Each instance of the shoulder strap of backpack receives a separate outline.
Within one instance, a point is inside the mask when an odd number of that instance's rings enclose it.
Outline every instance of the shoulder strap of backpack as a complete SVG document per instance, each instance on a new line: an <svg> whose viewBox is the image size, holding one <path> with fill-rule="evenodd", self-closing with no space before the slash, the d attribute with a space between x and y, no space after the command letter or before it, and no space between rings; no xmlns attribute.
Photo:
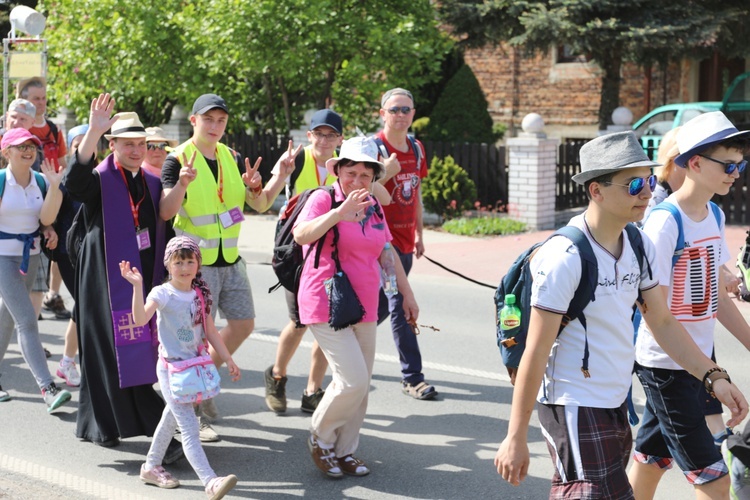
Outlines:
<svg viewBox="0 0 750 500"><path fill-rule="evenodd" d="M5 169L0 169L0 199L1 199L4 193L5 186L6 180L6 174L7 170L4 168Z"/></svg>
<svg viewBox="0 0 750 500"><path fill-rule="evenodd" d="M674 266L679 259L684 249L684 235L681 214L677 206L667 201L665 201L653 207L652 212L658 210L664 210L669 212L675 220L678 228L678 234L674 252L672 259L672 266Z"/></svg>
<svg viewBox="0 0 750 500"><path fill-rule="evenodd" d="M709 205L710 207L716 220L718 226L720 230L723 230L723 227L721 219L721 210L719 206L715 203L711 201L710 200Z"/></svg>
<svg viewBox="0 0 750 500"><path fill-rule="evenodd" d="M47 191L47 187L45 179L41 173L34 171L32 171L34 175L37 184L39 188L42 193L43 198L47 197L46 196Z"/></svg>
<svg viewBox="0 0 750 500"><path fill-rule="evenodd" d="M49 125L49 132L48 136L52 135L51 136L53 142L57 143L58 137L58 129L56 125L50 120L45 118L46 123Z"/></svg>
<svg viewBox="0 0 750 500"><path fill-rule="evenodd" d="M296 181L301 173L305 163L306 157L306 151L304 148L295 158L295 168L291 175L290 180L290 186L293 193Z"/></svg>
<svg viewBox="0 0 750 500"><path fill-rule="evenodd" d="M321 189L325 190L329 194L331 201L331 210L338 207L342 202L336 202L335 197L334 185L327 185L316 189ZM325 237L327 235L327 231L318 241L315 245L315 258L314 267L317 269L319 266L320 255ZM312 246L307 255L312 251ZM336 237L337 239L337 233L335 233Z"/></svg>
<svg viewBox="0 0 750 500"><path fill-rule="evenodd" d="M412 135L407 135L407 138L410 143L415 155L416 159L417 169L419 170L421 166L422 150L416 139Z"/></svg>
<svg viewBox="0 0 750 500"><path fill-rule="evenodd" d="M384 142L378 135L372 137L374 141L378 147L380 154L383 159L387 159L390 155L386 146Z"/></svg>

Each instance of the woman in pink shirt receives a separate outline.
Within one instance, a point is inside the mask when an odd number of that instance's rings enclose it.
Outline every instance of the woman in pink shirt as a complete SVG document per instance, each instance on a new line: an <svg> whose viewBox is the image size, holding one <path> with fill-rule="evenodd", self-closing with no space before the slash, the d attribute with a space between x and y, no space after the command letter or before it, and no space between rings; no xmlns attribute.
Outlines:
<svg viewBox="0 0 750 500"><path fill-rule="evenodd" d="M360 430L365 416L375 351L377 313L380 284L379 258L384 251L384 245L392 239L380 205L371 193L373 182L385 173L383 164L377 161L377 145L369 138L357 137L344 141L339 157L328 159L325 167L339 179L334 185L335 204L326 191L321 189L311 195L301 212L294 229L295 241L302 246L305 256L320 238L325 238L317 268L314 256L306 260L301 276L298 300L300 322L309 326L329 362L333 372L332 381L313 415L308 445L315 465L329 477L340 478L344 474L362 476L371 472L363 461L353 456L358 446ZM351 327L335 331L329 325L329 302L323 283L337 271L332 255L333 226L339 231L338 255L343 271L348 277L365 311L360 322ZM416 321L419 309L398 258L395 257L398 291L404 295L404 309L408 320Z"/></svg>

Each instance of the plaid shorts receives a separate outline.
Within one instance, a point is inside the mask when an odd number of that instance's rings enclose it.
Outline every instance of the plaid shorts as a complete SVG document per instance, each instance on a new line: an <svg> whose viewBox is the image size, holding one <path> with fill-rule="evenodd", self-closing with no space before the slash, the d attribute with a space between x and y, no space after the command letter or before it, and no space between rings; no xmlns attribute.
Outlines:
<svg viewBox="0 0 750 500"><path fill-rule="evenodd" d="M213 301L212 314L215 318L217 311L221 311L222 317L228 320L242 320L255 318L254 305L249 280L247 274L245 261L241 258L232 266L202 266L201 271L202 276L208 285L211 292Z"/></svg>
<svg viewBox="0 0 750 500"><path fill-rule="evenodd" d="M625 403L619 408L609 409L557 405L537 404L538 416L555 469L549 499L631 499L635 497L627 477L626 468L629 459L632 443L632 436L627 417L627 407Z"/></svg>

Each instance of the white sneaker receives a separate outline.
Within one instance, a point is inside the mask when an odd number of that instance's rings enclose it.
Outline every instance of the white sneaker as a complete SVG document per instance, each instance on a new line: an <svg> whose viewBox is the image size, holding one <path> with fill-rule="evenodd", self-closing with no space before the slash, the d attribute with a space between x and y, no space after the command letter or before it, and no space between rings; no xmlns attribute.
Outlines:
<svg viewBox="0 0 750 500"><path fill-rule="evenodd" d="M56 372L57 376L65 380L67 386L76 387L80 386L81 379L80 375L76 367L76 363L72 362L65 367L61 362Z"/></svg>
<svg viewBox="0 0 750 500"><path fill-rule="evenodd" d="M220 440L218 433L214 430L206 418L201 416L199 419L199 437L201 442L215 442Z"/></svg>

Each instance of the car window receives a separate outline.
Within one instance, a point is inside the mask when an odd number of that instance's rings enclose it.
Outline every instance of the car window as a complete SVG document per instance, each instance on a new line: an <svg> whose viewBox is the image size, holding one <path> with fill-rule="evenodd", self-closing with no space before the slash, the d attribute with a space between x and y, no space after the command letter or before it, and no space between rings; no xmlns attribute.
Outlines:
<svg viewBox="0 0 750 500"><path fill-rule="evenodd" d="M659 136L663 135L668 131L675 127L675 123L676 111L665 111L654 115L638 127L635 131L636 134L639 138L643 136Z"/></svg>
<svg viewBox="0 0 750 500"><path fill-rule="evenodd" d="M683 112L680 118L680 127L692 119L704 113L699 109L687 109L683 111Z"/></svg>

